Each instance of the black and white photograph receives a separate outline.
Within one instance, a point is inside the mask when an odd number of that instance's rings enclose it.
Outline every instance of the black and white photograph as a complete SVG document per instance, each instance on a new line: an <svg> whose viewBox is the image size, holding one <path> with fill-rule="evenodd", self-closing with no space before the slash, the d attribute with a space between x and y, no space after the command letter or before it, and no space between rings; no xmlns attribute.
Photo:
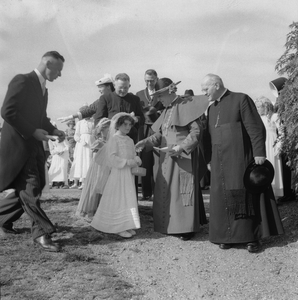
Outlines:
<svg viewBox="0 0 298 300"><path fill-rule="evenodd" d="M0 0L0 300L222 300L298 300L298 117L298 0L137 0Z"/></svg>

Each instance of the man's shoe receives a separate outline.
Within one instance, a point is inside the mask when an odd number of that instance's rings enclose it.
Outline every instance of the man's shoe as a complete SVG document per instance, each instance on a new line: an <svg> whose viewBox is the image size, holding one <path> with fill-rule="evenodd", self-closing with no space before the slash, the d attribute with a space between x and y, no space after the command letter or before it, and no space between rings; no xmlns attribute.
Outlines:
<svg viewBox="0 0 298 300"><path fill-rule="evenodd" d="M182 241L187 241L194 237L195 233L194 232L191 232L187 233L179 234L179 239L184 240Z"/></svg>
<svg viewBox="0 0 298 300"><path fill-rule="evenodd" d="M12 229L7 229L3 227L0 227L0 238L5 238L9 236L10 235L14 235L19 233L16 230Z"/></svg>
<svg viewBox="0 0 298 300"><path fill-rule="evenodd" d="M221 243L220 245L219 243L219 248L223 250L226 250L231 248L233 246L231 244L227 244Z"/></svg>
<svg viewBox="0 0 298 300"><path fill-rule="evenodd" d="M252 242L247 244L247 248L248 252L252 253L259 252L261 250L261 246L259 242Z"/></svg>
<svg viewBox="0 0 298 300"><path fill-rule="evenodd" d="M293 201L297 199L296 198L295 192L292 192L290 195L284 196L281 197L276 200L276 201L278 205L283 204L287 202Z"/></svg>
<svg viewBox="0 0 298 300"><path fill-rule="evenodd" d="M60 250L60 246L52 241L50 237L47 235L43 235L35 239L34 240L34 245L36 245L40 247L46 251L53 252L59 252Z"/></svg>
<svg viewBox="0 0 298 300"><path fill-rule="evenodd" d="M18 231L17 231L11 227L2 226L1 228L0 226L0 230L6 234L18 234Z"/></svg>

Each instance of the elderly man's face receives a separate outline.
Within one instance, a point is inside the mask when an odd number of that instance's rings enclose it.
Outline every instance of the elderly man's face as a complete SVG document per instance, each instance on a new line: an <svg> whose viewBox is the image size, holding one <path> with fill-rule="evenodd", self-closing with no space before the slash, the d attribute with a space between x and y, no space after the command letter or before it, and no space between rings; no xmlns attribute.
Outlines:
<svg viewBox="0 0 298 300"><path fill-rule="evenodd" d="M213 101L217 100L220 95L218 95L218 84L215 83L208 79L204 79L201 85L202 93L208 97L208 101Z"/></svg>
<svg viewBox="0 0 298 300"><path fill-rule="evenodd" d="M157 80L157 77L153 75L151 75L145 74L145 79L144 77L146 85L149 90L154 90Z"/></svg>
<svg viewBox="0 0 298 300"><path fill-rule="evenodd" d="M129 81L117 80L116 80L114 84L115 88L115 90L116 94L120 96L121 97L122 97L126 96L128 92L130 87L130 83Z"/></svg>

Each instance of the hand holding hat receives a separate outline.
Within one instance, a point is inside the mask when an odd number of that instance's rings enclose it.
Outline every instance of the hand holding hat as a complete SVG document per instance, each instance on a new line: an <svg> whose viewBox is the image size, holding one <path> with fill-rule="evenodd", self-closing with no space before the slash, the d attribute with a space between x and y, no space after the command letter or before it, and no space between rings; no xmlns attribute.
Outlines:
<svg viewBox="0 0 298 300"><path fill-rule="evenodd" d="M264 157L255 157L254 159L256 164L258 165L262 165L266 160L266 158Z"/></svg>

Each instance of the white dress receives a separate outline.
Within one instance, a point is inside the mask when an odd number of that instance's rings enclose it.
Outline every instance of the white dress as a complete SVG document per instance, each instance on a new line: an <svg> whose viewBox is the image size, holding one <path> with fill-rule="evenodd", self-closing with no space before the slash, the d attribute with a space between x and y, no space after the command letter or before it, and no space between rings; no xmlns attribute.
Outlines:
<svg viewBox="0 0 298 300"><path fill-rule="evenodd" d="M118 233L127 230L140 228L140 222L134 176L131 172L131 168L127 164L127 159L134 159L136 155L134 144L132 139L127 136L120 135L118 131L111 139L108 154L108 158L112 168L106 184L96 213L91 224L91 226L100 231L107 233Z"/></svg>
<svg viewBox="0 0 298 300"><path fill-rule="evenodd" d="M273 166L275 171L275 175L272 184L273 191L275 196L280 197L284 195L283 188L282 171L282 167L281 160L279 154L279 144L275 143L277 139L277 133L279 125L278 116L277 114L273 114L270 121L267 116L261 116L266 129L266 148L267 158Z"/></svg>
<svg viewBox="0 0 298 300"><path fill-rule="evenodd" d="M57 141L53 141L49 140L49 146L52 157L51 165L48 172L49 178L49 182L67 182L67 174L68 164L69 152L69 148L68 144L66 140L60 143Z"/></svg>
<svg viewBox="0 0 298 300"><path fill-rule="evenodd" d="M69 177L71 180L75 178L76 179L82 179L86 178L89 167L91 162L92 156L91 146L94 141L92 134L93 125L93 121L84 119L76 123L76 129L74 137L76 143L73 156L73 160L71 168Z"/></svg>

